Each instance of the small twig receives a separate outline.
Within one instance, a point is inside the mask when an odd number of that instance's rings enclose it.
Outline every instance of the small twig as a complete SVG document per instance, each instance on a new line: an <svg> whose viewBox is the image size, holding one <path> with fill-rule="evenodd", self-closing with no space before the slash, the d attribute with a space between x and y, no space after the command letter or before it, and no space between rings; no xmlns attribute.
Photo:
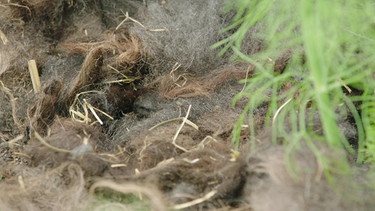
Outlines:
<svg viewBox="0 0 375 211"><path fill-rule="evenodd" d="M114 154L102 153L96 155L100 156L99 157L99 158L106 162L111 163L117 163L121 162L119 158ZM104 157L108 157L109 158L104 158Z"/></svg>
<svg viewBox="0 0 375 211"><path fill-rule="evenodd" d="M184 209L195 205L203 202L208 200L212 197L217 193L217 190L213 190L211 191L204 196L200 198L198 198L189 202L184 203L180 204L179 204L172 206L172 209Z"/></svg>
<svg viewBox="0 0 375 211"><path fill-rule="evenodd" d="M24 181L22 175L19 175L18 178L18 182L21 188L21 189L25 191L26 190Z"/></svg>
<svg viewBox="0 0 375 211"><path fill-rule="evenodd" d="M249 68L252 66L249 65L246 72L245 81L244 85L241 91L239 92L242 93L244 91L247 85L247 83L248 75L251 69Z"/></svg>
<svg viewBox="0 0 375 211"><path fill-rule="evenodd" d="M9 42L6 36L3 32L4 31L0 30L0 38L5 46L6 44L7 46L8 41Z"/></svg>
<svg viewBox="0 0 375 211"><path fill-rule="evenodd" d="M86 119L85 115L80 112L78 112L72 109L69 110L69 111L71 115L73 120L83 123L86 123ZM78 120L76 116L77 116L83 120ZM91 122L91 119L88 119L89 122Z"/></svg>
<svg viewBox="0 0 375 211"><path fill-rule="evenodd" d="M129 16L128 12L124 13L126 14L122 13L125 15L125 19L117 26L115 30L118 30L120 26L128 20L130 20L137 24L146 29L146 28L143 24L138 21L134 19Z"/></svg>
<svg viewBox="0 0 375 211"><path fill-rule="evenodd" d="M14 144L20 140L21 140L25 137L23 136L25 135L21 134L19 135L11 140L10 140L6 143L10 144Z"/></svg>
<svg viewBox="0 0 375 211"><path fill-rule="evenodd" d="M128 13L129 12L123 13L125 12L121 12L125 15L125 19L122 21L120 23L115 29L116 30L118 30L121 26L122 25L128 20L129 20L139 25L143 28L147 30L148 31L154 32L158 32L167 31L166 29L150 29L146 27L141 23L135 19L131 18Z"/></svg>
<svg viewBox="0 0 375 211"><path fill-rule="evenodd" d="M22 146L19 144L17 144L18 141L23 139L24 137L24 135L22 134L20 135L19 135L11 140L7 141L5 141L2 143L0 143L0 146L5 144L5 146L6 146L13 150L15 146ZM15 152L12 153L15 154Z"/></svg>
<svg viewBox="0 0 375 211"><path fill-rule="evenodd" d="M40 80L38 71L37 67L36 62L35 60L29 60L28 65L29 70L31 78L34 91L35 94L39 93L41 88Z"/></svg>
<svg viewBox="0 0 375 211"><path fill-rule="evenodd" d="M342 79L339 79L340 82L346 90L350 93L352 93L352 91L350 87L346 85Z"/></svg>
<svg viewBox="0 0 375 211"><path fill-rule="evenodd" d="M118 70L110 65L107 65L108 67L114 71L119 74L126 79L128 79L128 77L124 74L122 73Z"/></svg>
<svg viewBox="0 0 375 211"><path fill-rule="evenodd" d="M172 68L171 73L170 71L170 75L175 85L179 87L184 87L182 86L186 85L187 81L188 81L186 77L185 78L185 74L180 74L182 75L177 76L177 78L175 78L174 72L178 70L178 68L182 65L177 62L176 63ZM183 83L181 85L177 83L181 78L183 79Z"/></svg>
<svg viewBox="0 0 375 211"><path fill-rule="evenodd" d="M38 140L44 145L49 148L55 151L65 153L71 153L72 151L64 149L61 149L57 147L53 146L48 143L35 131L34 134L37 139Z"/></svg>
<svg viewBox="0 0 375 211"><path fill-rule="evenodd" d="M8 0L8 4L3 4L6 6L14 6L24 8L26 8L31 16L32 13L29 7L22 5L13 3L9 3L9 2Z"/></svg>
<svg viewBox="0 0 375 211"><path fill-rule="evenodd" d="M102 92L94 90L83 92L77 94L72 104L69 109L69 112L72 118L76 121L81 122L87 124L91 122L92 121L88 116L89 114L88 110L92 111L91 112L100 124L103 124L102 120L101 120L97 114L97 112L99 112L107 117L112 120L114 120L114 118L110 115L103 111L93 106L88 102L84 99L83 98L83 103L79 101L79 96L90 93L97 93L101 94ZM82 110L83 108L83 113L79 111L81 106ZM78 116L81 119L77 119ZM78 104L80 103L80 106ZM76 108L76 110L73 109Z"/></svg>
<svg viewBox="0 0 375 211"><path fill-rule="evenodd" d="M205 144L207 144L211 142L212 139L213 141L217 142L217 140L211 136L207 136L195 147L199 149L204 149Z"/></svg>
<svg viewBox="0 0 375 211"><path fill-rule="evenodd" d="M2 91L7 95L9 99L11 104L12 114L13 120L16 126L20 129L22 128L22 125L19 120L16 113L17 112L16 107L16 100L13 95L10 91L10 89L6 87L5 86L1 80L0 83L2 87Z"/></svg>
<svg viewBox="0 0 375 211"><path fill-rule="evenodd" d="M99 112L107 117L112 120L114 120L114 117L113 117L105 112L95 107L94 107L91 105L94 110L98 112Z"/></svg>
<svg viewBox="0 0 375 211"><path fill-rule="evenodd" d="M109 65L107 65L111 70L115 71L115 72L123 77L123 79L113 80L111 81L107 81L101 82L105 84L120 83L131 83L137 80L141 79L143 78L139 76L137 77L129 77L122 73L120 71L113 67Z"/></svg>
<svg viewBox="0 0 375 211"><path fill-rule="evenodd" d="M194 164L200 161L200 159L198 158L191 160L187 159L189 158L185 158L182 160L190 164Z"/></svg>
<svg viewBox="0 0 375 211"><path fill-rule="evenodd" d="M185 124L189 115L191 109L191 105L190 104L186 115L184 118L182 123L181 124L174 137L173 136L172 144L176 147L184 151L185 152L189 151L187 150L186 149L182 147L177 144L176 143L177 138L181 130Z"/></svg>
<svg viewBox="0 0 375 211"><path fill-rule="evenodd" d="M177 118L176 118L164 121L150 128L149 131L151 131L165 124L176 121L183 121L184 119L184 117L179 117ZM194 123L187 119L186 122L186 124L190 125L192 127L197 130L199 130L199 127Z"/></svg>
<svg viewBox="0 0 375 211"><path fill-rule="evenodd" d="M122 83L131 83L135 81L136 80L138 80L142 78L140 77L136 77L134 78L118 79L119 80L105 81L101 83L106 84Z"/></svg>
<svg viewBox="0 0 375 211"><path fill-rule="evenodd" d="M126 167L128 166L125 164L113 164L112 163L111 168L113 168Z"/></svg>
<svg viewBox="0 0 375 211"><path fill-rule="evenodd" d="M87 124L89 123L88 111L87 106L86 104L83 104L83 108L85 116L85 120L84 118L85 124Z"/></svg>
<svg viewBox="0 0 375 211"><path fill-rule="evenodd" d="M31 159L31 156L28 155L23 153L18 152L14 152L11 154L18 156L19 157L23 157L29 159Z"/></svg>
<svg viewBox="0 0 375 211"><path fill-rule="evenodd" d="M99 123L101 125L103 125L103 122L102 121L97 114L93 108L93 106L84 99L83 98L84 104L84 105L88 107L91 112Z"/></svg>

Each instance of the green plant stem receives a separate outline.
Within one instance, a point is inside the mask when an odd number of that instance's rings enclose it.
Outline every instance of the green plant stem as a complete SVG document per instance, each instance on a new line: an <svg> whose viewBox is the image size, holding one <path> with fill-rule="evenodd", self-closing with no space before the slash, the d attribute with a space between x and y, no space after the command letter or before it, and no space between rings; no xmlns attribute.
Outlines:
<svg viewBox="0 0 375 211"><path fill-rule="evenodd" d="M301 3L302 31L303 40L308 60L308 66L310 70L310 79L315 90L315 98L319 112L324 133L325 136L329 145L338 147L342 146L340 139L340 131L337 125L334 110L331 105L330 97L328 87L329 66L325 61L324 55L326 50L324 45L328 43L323 41L326 39L322 31L325 16L321 16L321 12L316 12L319 10L324 8L325 3L306 0L302 0Z"/></svg>

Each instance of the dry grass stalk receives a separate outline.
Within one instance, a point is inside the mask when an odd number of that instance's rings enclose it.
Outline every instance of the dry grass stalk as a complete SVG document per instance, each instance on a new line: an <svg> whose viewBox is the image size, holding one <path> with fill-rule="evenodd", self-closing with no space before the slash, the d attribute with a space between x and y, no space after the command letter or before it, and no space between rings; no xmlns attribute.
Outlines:
<svg viewBox="0 0 375 211"><path fill-rule="evenodd" d="M87 124L92 122L88 115L89 115L89 110L94 116L97 121L98 121L102 126L103 122L96 113L99 112L107 117L112 120L114 120L114 118L110 115L103 111L93 106L88 102L84 99L83 98L83 103L80 102L79 97L82 95L90 93L102 93L102 92L95 90L89 90L91 91L82 92L77 94L72 104L69 108L69 112L71 116L72 119L79 122ZM81 109L83 109L83 113L82 114Z"/></svg>
<svg viewBox="0 0 375 211"><path fill-rule="evenodd" d="M177 118L176 118L164 121L150 128L149 127L149 131L151 131L157 128L158 127L163 126L161 125L167 124L171 122L178 121L183 121L184 119L184 117L179 117ZM187 119L186 122L186 124L190 125L192 127L197 130L199 130L199 127L194 123Z"/></svg>
<svg viewBox="0 0 375 211"><path fill-rule="evenodd" d="M155 32L160 32L167 31L167 29L150 29L146 27L141 23L135 19L131 18L128 13L127 11L125 14L123 13L125 15L125 19L114 29L117 30L122 26L120 25L122 25L127 21L129 20L137 24L148 31Z"/></svg>
<svg viewBox="0 0 375 211"><path fill-rule="evenodd" d="M16 7L23 8L27 10L30 16L32 14L31 9L27 6L22 5L14 3L10 3L10 0L8 0L8 3L3 5L6 6L11 6Z"/></svg>
<svg viewBox="0 0 375 211"><path fill-rule="evenodd" d="M198 198L189 202L184 203L172 206L172 209L184 209L198 204L208 200L214 196L217 192L216 190L213 190L211 191L204 196L200 198Z"/></svg>
<svg viewBox="0 0 375 211"><path fill-rule="evenodd" d="M67 153L71 153L72 151L64 149L61 149L51 145L44 140L39 134L39 133L35 131L34 134L34 135L37 139L39 141L44 145L49 148L57 152Z"/></svg>
<svg viewBox="0 0 375 211"><path fill-rule="evenodd" d="M116 168L123 167L127 167L127 165L125 164L111 164L111 168Z"/></svg>
<svg viewBox="0 0 375 211"><path fill-rule="evenodd" d="M19 135L11 140L10 140L7 142L5 142L10 149L14 149L14 146L20 146L20 145L16 143L21 140L25 137L22 133L21 135ZM12 153L15 154L17 153Z"/></svg>
<svg viewBox="0 0 375 211"><path fill-rule="evenodd" d="M0 37L4 45L7 45L8 41L9 42L6 36L3 32L4 31L0 30Z"/></svg>
<svg viewBox="0 0 375 211"><path fill-rule="evenodd" d="M170 73L170 77L171 77L174 83L177 87L183 87L187 82L188 81L186 77L187 74L181 74L176 77L175 76L174 72L176 72L181 65L182 64L176 63L173 67ZM179 84L178 81L182 79L183 80L182 84Z"/></svg>
<svg viewBox="0 0 375 211"><path fill-rule="evenodd" d="M339 79L339 81L342 85L348 92L349 94L352 93L352 89L346 84L345 83L342 79Z"/></svg>
<svg viewBox="0 0 375 211"><path fill-rule="evenodd" d="M34 60L29 60L28 65L29 70L31 78L34 91L35 94L39 93L41 88L40 80L39 75L39 73L37 68L36 61Z"/></svg>
<svg viewBox="0 0 375 211"><path fill-rule="evenodd" d="M247 69L245 78L245 82L241 91L239 92L243 92L245 89L247 85L247 81L249 74L249 72L253 69L252 66L253 65L249 65Z"/></svg>
<svg viewBox="0 0 375 211"><path fill-rule="evenodd" d="M25 185L25 183L23 178L20 174L18 177L18 182L21 188L21 189L25 191L26 190Z"/></svg>
<svg viewBox="0 0 375 211"><path fill-rule="evenodd" d="M13 95L7 87L6 88L2 81L0 81L1 89L8 97L10 101L12 110L12 114L13 120L16 126L20 129L22 128L22 125L17 116L16 111L17 113L16 106L16 100Z"/></svg>
<svg viewBox="0 0 375 211"><path fill-rule="evenodd" d="M199 149L204 149L205 145L211 142L212 141L217 142L217 140L211 136L207 136L194 148Z"/></svg>
<svg viewBox="0 0 375 211"><path fill-rule="evenodd" d="M177 144L176 143L177 138L181 130L185 124L190 113L191 107L191 105L189 105L189 107L185 117L184 118L182 123L181 124L174 137L173 136L172 144L176 147L184 151L185 152L189 151L187 150L181 146L180 146Z"/></svg>

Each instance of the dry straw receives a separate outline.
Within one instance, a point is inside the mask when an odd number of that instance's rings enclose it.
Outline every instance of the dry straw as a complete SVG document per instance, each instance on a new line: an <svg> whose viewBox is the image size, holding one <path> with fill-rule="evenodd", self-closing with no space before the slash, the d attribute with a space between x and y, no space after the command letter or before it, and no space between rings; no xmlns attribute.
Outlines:
<svg viewBox="0 0 375 211"><path fill-rule="evenodd" d="M39 93L41 88L41 85L38 71L37 67L36 62L35 60L29 60L28 62L28 66L30 74L34 91L35 94Z"/></svg>
<svg viewBox="0 0 375 211"><path fill-rule="evenodd" d="M9 42L6 36L3 32L4 31L0 30L0 38L5 46L6 44L7 46L8 41Z"/></svg>

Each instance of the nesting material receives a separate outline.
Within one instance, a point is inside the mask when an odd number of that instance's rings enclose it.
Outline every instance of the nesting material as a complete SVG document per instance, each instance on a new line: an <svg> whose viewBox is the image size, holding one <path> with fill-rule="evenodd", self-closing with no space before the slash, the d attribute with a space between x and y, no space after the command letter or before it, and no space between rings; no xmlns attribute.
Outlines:
<svg viewBox="0 0 375 211"><path fill-rule="evenodd" d="M28 66L32 83L34 92L36 94L40 92L41 86L40 82L39 73L37 67L36 62L35 60L31 60L28 62Z"/></svg>
<svg viewBox="0 0 375 211"><path fill-rule="evenodd" d="M46 172L43 168L34 168L32 169L24 167L23 173L19 174L19 179L17 183L12 185L11 183L6 184L2 182L0 185L3 197L0 200L0 210L30 210L34 211L45 210L73 210L87 207L89 200L85 192L83 172L77 164L64 164L64 165Z"/></svg>
<svg viewBox="0 0 375 211"><path fill-rule="evenodd" d="M191 1L177 0L161 3L153 1L149 3L145 13L138 19L145 27L155 29L162 29L166 30L157 32L147 30L143 27L135 25L131 31L140 38L146 50L148 60L152 65L155 73L162 73L171 70L176 62L181 63L181 70L193 73L203 73L216 68L225 62L225 58L218 58L215 52L209 47L222 38L218 31L224 27L229 20L224 14L222 9L223 1L219 0L212 0L204 1L195 0Z"/></svg>
<svg viewBox="0 0 375 211"><path fill-rule="evenodd" d="M360 191L363 188L358 188L352 192L351 188L354 184L350 175L335 175L336 180L334 186L327 181L322 170L322 165L312 152L310 148L306 146L303 140L301 140L301 146L294 152L286 153L285 148L278 146L270 146L263 149L251 156L247 157L247 174L246 185L244 189L244 195L254 210L264 211L269 210L292 211L307 210L311 211L316 210L354 210L358 208L356 201L362 199L358 198L361 194ZM326 157L325 162L338 162L345 158L345 153L337 148L337 150L330 148L324 144L320 143L316 146ZM272 198L272 203L269 202ZM348 194L349 192L354 194Z"/></svg>
<svg viewBox="0 0 375 211"><path fill-rule="evenodd" d="M325 204L332 210L352 210L356 208L365 210L373 204L373 192L357 191L358 195L367 196L362 204L353 202L360 197L348 197L347 202L328 185L314 156L303 144L295 155L296 166L303 167L294 181L288 173L283 155L286 150L284 146L272 146L258 151L253 149L249 158L249 134L248 125L244 125L241 135L241 143L245 146L238 151L233 151L231 141L233 126L247 103L246 99L238 101L236 109L231 107L232 98L243 89L243 84L237 84L238 80L252 77L255 67L236 63L230 63L228 54L221 58L216 57L218 49L212 49L211 45L230 34L219 34L219 30L228 25L233 14L223 14L224 0L163 0L76 0L13 0L0 2L0 86L0 210L137 210L151 208L158 210L176 209L191 210L300 210L306 208L310 210L321 210ZM252 29L244 42L243 50L250 54L262 50L262 41ZM254 114L255 134L261 134L267 114L267 104L257 108ZM276 72L283 72L291 56L285 51L280 58L269 59L266 65L273 65ZM27 70L30 59L37 61L40 78L40 85L34 85ZM339 161L346 156L319 145L319 150ZM263 147L271 141L269 131L265 131L266 136L258 136L256 146ZM345 118L344 130L351 129L346 135L355 138L357 134L352 123ZM342 186L341 192L354 192L349 186ZM358 187L369 186L370 182L364 180ZM350 179L343 178L340 182L352 184ZM312 128L319 130L322 126L318 124Z"/></svg>
<svg viewBox="0 0 375 211"><path fill-rule="evenodd" d="M7 45L9 41L8 40L6 36L3 32L4 31L0 30L0 38L5 46L6 45Z"/></svg>
<svg viewBox="0 0 375 211"><path fill-rule="evenodd" d="M75 120L65 119L57 119L51 127L48 136L42 137L36 131L32 137L35 137L25 149L23 153L27 155L30 159L30 165L35 166L45 166L50 168L54 168L65 162L74 162L79 163L87 176L101 175L109 164L104 161L105 159L101 158L97 153L111 151L110 146L104 134L102 134L98 128L73 121Z"/></svg>

